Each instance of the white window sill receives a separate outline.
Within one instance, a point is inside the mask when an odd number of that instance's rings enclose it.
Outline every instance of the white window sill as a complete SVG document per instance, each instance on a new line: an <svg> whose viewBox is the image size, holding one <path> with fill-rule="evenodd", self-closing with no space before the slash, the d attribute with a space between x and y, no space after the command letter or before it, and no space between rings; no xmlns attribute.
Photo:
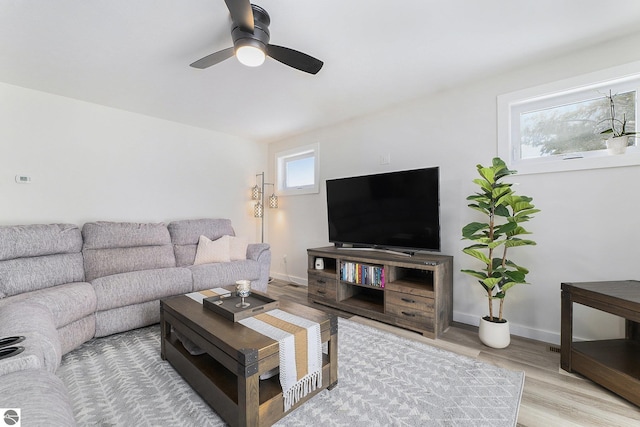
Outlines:
<svg viewBox="0 0 640 427"><path fill-rule="evenodd" d="M577 157L581 154L571 155L567 155L563 157L555 156L553 158L543 159L521 160L513 161L509 164L509 168L517 171L519 175L568 171L605 168L636 166L640 165L640 149L630 146L624 154L592 157Z"/></svg>

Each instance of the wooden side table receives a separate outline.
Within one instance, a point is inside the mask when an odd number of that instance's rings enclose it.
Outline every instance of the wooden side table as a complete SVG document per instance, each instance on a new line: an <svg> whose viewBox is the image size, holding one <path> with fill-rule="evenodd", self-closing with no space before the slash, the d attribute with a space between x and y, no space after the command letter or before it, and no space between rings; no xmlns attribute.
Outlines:
<svg viewBox="0 0 640 427"><path fill-rule="evenodd" d="M575 283L561 283L561 368L569 372L576 372L586 377L637 405L640 406L640 281L622 281L589 282ZM625 318L626 327L624 339L601 340L577 342L573 342L573 303L578 303Z"/></svg>

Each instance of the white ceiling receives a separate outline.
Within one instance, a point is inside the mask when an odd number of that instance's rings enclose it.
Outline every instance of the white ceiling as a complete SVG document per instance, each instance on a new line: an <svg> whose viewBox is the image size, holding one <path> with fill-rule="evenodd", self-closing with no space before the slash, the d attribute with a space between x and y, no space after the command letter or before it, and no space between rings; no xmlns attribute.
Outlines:
<svg viewBox="0 0 640 427"><path fill-rule="evenodd" d="M271 42L305 52L326 62L322 70L313 77L270 59L260 68L245 68L233 58L205 70L192 69L188 64L210 53L232 46L229 15L223 0L1 0L0 5L0 81L261 141L272 141L356 117L472 79L638 31L640 20L640 0L406 0L401 2L362 0L253 0L271 14Z"/></svg>

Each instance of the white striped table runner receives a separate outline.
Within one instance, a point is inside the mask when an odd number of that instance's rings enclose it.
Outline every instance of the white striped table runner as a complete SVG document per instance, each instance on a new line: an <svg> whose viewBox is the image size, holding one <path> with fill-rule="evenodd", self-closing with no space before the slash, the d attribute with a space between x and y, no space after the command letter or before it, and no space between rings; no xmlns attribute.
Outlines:
<svg viewBox="0 0 640 427"><path fill-rule="evenodd" d="M186 294L190 298L202 304L204 299L215 296L230 294L230 291L223 288L213 288L213 289L198 291Z"/></svg>
<svg viewBox="0 0 640 427"><path fill-rule="evenodd" d="M238 321L239 323L279 342L280 372L280 382L283 389L284 411L286 412L302 398L322 386L322 350L320 324L277 309Z"/></svg>

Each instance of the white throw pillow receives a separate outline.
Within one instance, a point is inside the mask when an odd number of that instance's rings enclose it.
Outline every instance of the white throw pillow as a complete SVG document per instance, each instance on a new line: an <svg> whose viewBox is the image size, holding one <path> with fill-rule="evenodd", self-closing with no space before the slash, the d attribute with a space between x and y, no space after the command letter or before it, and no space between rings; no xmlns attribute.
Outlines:
<svg viewBox="0 0 640 427"><path fill-rule="evenodd" d="M230 262L230 236L226 235L214 241L210 240L205 236L201 235L199 239L194 265L219 262Z"/></svg>
<svg viewBox="0 0 640 427"><path fill-rule="evenodd" d="M230 260L246 260L246 254L248 243L248 239L244 237L231 236L230 239Z"/></svg>

